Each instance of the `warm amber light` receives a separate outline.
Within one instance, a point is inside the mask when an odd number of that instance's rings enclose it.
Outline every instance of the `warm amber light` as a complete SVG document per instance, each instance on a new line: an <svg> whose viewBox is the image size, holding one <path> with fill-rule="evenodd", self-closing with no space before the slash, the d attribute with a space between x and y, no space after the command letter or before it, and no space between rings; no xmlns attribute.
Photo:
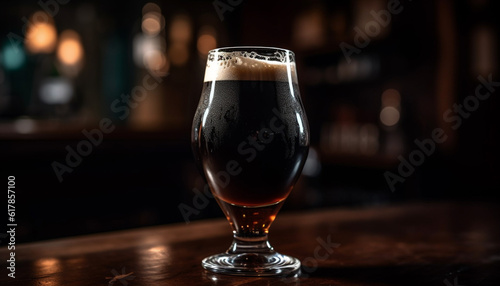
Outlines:
<svg viewBox="0 0 500 286"><path fill-rule="evenodd" d="M164 27L164 18L160 13L156 12L147 12L143 17L142 24L141 28L144 33L153 36L159 34L159 33Z"/></svg>
<svg viewBox="0 0 500 286"><path fill-rule="evenodd" d="M142 22L142 28L143 32L147 34L151 34L155 35L159 33L161 27L159 22L158 19L151 17L146 17Z"/></svg>
<svg viewBox="0 0 500 286"><path fill-rule="evenodd" d="M48 258L42 258L35 261L36 270L38 273L38 275L42 275L44 276L52 274L61 271L61 264L59 260L60 259L50 257Z"/></svg>
<svg viewBox="0 0 500 286"><path fill-rule="evenodd" d="M157 4L150 2L144 5L142 9L142 14L145 15L148 13L153 12L161 13L161 9Z"/></svg>
<svg viewBox="0 0 500 286"><path fill-rule="evenodd" d="M200 34L197 41L197 46L198 52L202 55L207 55L209 51L216 48L217 46L216 33L215 29L209 26L205 26L200 29Z"/></svg>
<svg viewBox="0 0 500 286"><path fill-rule="evenodd" d="M82 60L83 56L83 49L79 36L75 31L71 30L67 30L62 32L60 42L58 46L57 52L57 56L59 60L62 64L69 65L76 65Z"/></svg>
<svg viewBox="0 0 500 286"><path fill-rule="evenodd" d="M169 63L167 59L165 54L161 51L157 50L153 50L146 52L144 55L144 66L149 70L156 75L161 76L163 76L167 74L169 69Z"/></svg>
<svg viewBox="0 0 500 286"><path fill-rule="evenodd" d="M382 99L381 97L382 102L382 106L387 106L398 107L400 104L401 97L399 91L393 88L385 90L382 94Z"/></svg>
<svg viewBox="0 0 500 286"><path fill-rule="evenodd" d="M54 50L57 38L57 33L49 15L42 11L38 11L33 14L31 18L31 23L28 27L25 40L25 44L28 51L32 53L50 53ZM44 18L46 21L39 20Z"/></svg>
<svg viewBox="0 0 500 286"><path fill-rule="evenodd" d="M158 254L165 254L168 250L166 246L162 245L158 246L156 246L149 249L150 254L151 253Z"/></svg>
<svg viewBox="0 0 500 286"><path fill-rule="evenodd" d="M201 35L198 39L197 47L199 52L204 55L207 55L209 51L216 48L217 44L215 37L211 35Z"/></svg>
<svg viewBox="0 0 500 286"><path fill-rule="evenodd" d="M319 47L324 44L325 35L324 37L325 32L324 17L323 12L319 9L315 9L305 12L296 18L295 23L293 38L296 45L301 48L310 48Z"/></svg>
<svg viewBox="0 0 500 286"><path fill-rule="evenodd" d="M170 29L170 38L172 42L182 44L186 44L191 41L192 35L192 29L190 20L188 16L182 15L177 15L172 22Z"/></svg>

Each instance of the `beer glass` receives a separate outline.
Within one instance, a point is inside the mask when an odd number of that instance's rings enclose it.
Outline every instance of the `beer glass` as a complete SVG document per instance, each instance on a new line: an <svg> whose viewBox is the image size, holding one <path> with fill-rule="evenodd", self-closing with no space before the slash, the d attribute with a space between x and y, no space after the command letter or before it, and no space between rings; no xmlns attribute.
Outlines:
<svg viewBox="0 0 500 286"><path fill-rule="evenodd" d="M268 241L269 228L300 175L308 153L309 143L309 126L300 96L296 71L295 56L293 52L285 49L266 47L227 47L209 51L205 72L202 94L193 121L191 137L193 153L198 166L233 230L233 242L227 251L203 259L202 265L205 269L218 273L237 275L256 276L286 275L295 273L300 267L300 260L276 252Z"/></svg>

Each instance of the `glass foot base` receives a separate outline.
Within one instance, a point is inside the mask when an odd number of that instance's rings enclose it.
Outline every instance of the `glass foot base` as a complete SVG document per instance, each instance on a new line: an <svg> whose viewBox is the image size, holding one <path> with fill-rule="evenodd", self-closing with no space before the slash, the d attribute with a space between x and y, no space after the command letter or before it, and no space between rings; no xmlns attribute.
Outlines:
<svg viewBox="0 0 500 286"><path fill-rule="evenodd" d="M284 276L291 275L300 270L301 263L298 259L285 255L274 252L275 253L241 253L237 254L223 253L207 257L202 262L202 266L208 270L217 273L230 275L249 276Z"/></svg>

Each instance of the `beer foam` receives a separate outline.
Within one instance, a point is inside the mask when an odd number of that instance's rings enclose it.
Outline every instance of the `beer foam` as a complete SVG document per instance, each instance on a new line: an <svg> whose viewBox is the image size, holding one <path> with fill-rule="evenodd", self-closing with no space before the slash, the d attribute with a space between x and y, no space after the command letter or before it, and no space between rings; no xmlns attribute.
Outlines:
<svg viewBox="0 0 500 286"><path fill-rule="evenodd" d="M270 60L264 56L257 57L255 53L227 52L215 52L214 59L208 61L205 72L204 82L228 80L241 80L280 81L285 82L290 80L294 83L297 83L296 67L295 62L286 62L284 57L280 61Z"/></svg>

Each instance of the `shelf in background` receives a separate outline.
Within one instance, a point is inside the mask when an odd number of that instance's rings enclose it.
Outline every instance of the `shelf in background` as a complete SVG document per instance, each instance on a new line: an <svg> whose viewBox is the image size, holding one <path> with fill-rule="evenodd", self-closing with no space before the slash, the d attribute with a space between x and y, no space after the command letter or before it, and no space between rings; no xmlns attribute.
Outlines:
<svg viewBox="0 0 500 286"><path fill-rule="evenodd" d="M190 134L188 128L172 127L165 126L163 129L158 127L146 129L133 128L122 124L117 124L106 118L96 122L83 122L79 120L45 119L35 119L22 118L15 120L8 120L0 121L0 140L71 140L86 139L85 132L92 133L101 133L105 138L116 139L157 139L159 140L189 142L189 138Z"/></svg>

